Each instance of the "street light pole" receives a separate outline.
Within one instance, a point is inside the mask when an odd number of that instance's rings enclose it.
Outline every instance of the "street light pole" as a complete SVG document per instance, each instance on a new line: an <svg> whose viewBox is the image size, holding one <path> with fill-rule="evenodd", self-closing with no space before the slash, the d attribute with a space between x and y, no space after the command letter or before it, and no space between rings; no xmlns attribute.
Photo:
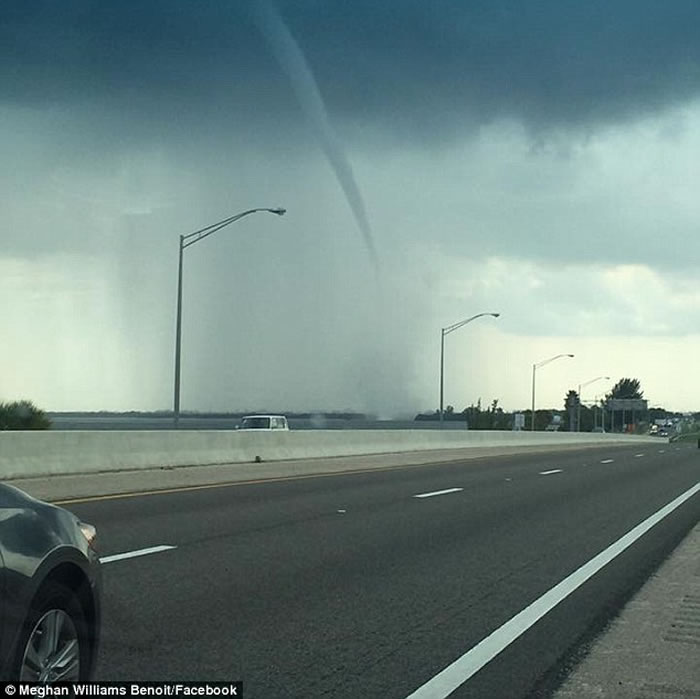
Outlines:
<svg viewBox="0 0 700 699"><path fill-rule="evenodd" d="M180 390L181 356L182 303L183 267L184 250L188 247L242 218L251 214L259 212L267 212L282 216L287 211L283 208L255 208L232 216L187 235L179 235L179 242L178 279L176 322L175 356L174 393L174 426L178 429L180 414Z"/></svg>
<svg viewBox="0 0 700 699"><path fill-rule="evenodd" d="M447 327L441 329L441 344L440 367L440 398L439 417L440 427L442 428L444 420L444 340L446 335L481 317L488 316L498 318L501 313L493 313L485 312L476 315Z"/></svg>
<svg viewBox="0 0 700 699"><path fill-rule="evenodd" d="M532 379L532 394L531 417L531 431L535 431L535 392L536 370L541 367L560 358L568 357L569 358L573 358L574 354L560 354L541 362L533 364Z"/></svg>
<svg viewBox="0 0 700 699"><path fill-rule="evenodd" d="M535 427L535 390L536 374L537 364L533 362L532 373L532 380L531 403L531 431L534 431Z"/></svg>
<svg viewBox="0 0 700 699"><path fill-rule="evenodd" d="M179 242L178 286L177 295L176 330L175 361L174 396L174 425L176 429L179 425L180 397L180 375L181 333L182 311L182 292L183 270L184 235L179 235Z"/></svg>
<svg viewBox="0 0 700 699"><path fill-rule="evenodd" d="M598 427L597 422L597 408L600 408L601 416L601 426L604 431L604 420L602 402L601 400L599 405L600 393L594 397L594 429Z"/></svg>
<svg viewBox="0 0 700 699"><path fill-rule="evenodd" d="M440 427L442 428L443 424L443 413L444 391L444 353L445 331L444 327L441 331L441 340L440 363L440 391L439 414Z"/></svg>
<svg viewBox="0 0 700 699"><path fill-rule="evenodd" d="M608 376L601 376L579 385L578 386L578 399L577 422L577 432L580 432L581 412L581 392L582 388L587 386L597 381L602 380L608 380L611 378Z"/></svg>
<svg viewBox="0 0 700 699"><path fill-rule="evenodd" d="M577 409L576 428L576 432L580 432L581 410L581 392L582 384L579 384L577 393L578 403Z"/></svg>

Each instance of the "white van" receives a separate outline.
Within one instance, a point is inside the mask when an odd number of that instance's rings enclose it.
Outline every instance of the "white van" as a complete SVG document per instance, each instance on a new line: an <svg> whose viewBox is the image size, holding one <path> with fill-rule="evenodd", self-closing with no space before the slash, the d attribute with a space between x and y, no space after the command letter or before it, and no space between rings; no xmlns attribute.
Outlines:
<svg viewBox="0 0 700 699"><path fill-rule="evenodd" d="M235 429L244 430L264 430L268 431L275 430L289 430L286 417L279 415L251 415L242 417L240 425Z"/></svg>

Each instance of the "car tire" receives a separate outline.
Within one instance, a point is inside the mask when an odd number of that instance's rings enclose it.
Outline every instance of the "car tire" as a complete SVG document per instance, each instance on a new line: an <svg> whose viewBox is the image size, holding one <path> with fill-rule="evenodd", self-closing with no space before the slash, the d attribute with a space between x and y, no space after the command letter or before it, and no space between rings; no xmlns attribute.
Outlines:
<svg viewBox="0 0 700 699"><path fill-rule="evenodd" d="M65 586L49 581L38 592L32 604L17 645L17 650L14 667L15 680L45 683L61 681L88 681L91 667L91 643L88 625L80 602L75 592Z"/></svg>

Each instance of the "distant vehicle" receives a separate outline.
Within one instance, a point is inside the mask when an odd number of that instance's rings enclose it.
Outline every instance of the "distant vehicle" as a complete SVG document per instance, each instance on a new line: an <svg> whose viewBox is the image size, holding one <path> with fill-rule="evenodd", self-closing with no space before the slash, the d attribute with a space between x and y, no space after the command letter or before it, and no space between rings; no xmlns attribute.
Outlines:
<svg viewBox="0 0 700 699"><path fill-rule="evenodd" d="M74 515L66 510L35 499L18 489L0 483L0 680L44 683L81 682L91 679L97 658L101 613L100 597L101 579L99 558L95 550L96 533L93 526L82 522Z"/></svg>
<svg viewBox="0 0 700 699"><path fill-rule="evenodd" d="M288 423L286 417L279 415L251 415L242 417L241 424L236 428L240 430L261 430L265 431L280 430L289 430Z"/></svg>
<svg viewBox="0 0 700 699"><path fill-rule="evenodd" d="M556 432L560 430L561 424L561 415L554 415L552 418L551 423L546 426L545 431L551 431Z"/></svg>
<svg viewBox="0 0 700 699"><path fill-rule="evenodd" d="M605 433L605 429L603 427L599 426L595 427L592 430L593 433Z"/></svg>

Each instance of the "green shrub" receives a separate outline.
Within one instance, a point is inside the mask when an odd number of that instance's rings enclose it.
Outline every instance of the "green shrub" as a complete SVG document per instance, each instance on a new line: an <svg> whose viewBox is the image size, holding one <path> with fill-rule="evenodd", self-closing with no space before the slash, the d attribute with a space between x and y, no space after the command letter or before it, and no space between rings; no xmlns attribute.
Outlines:
<svg viewBox="0 0 700 699"><path fill-rule="evenodd" d="M46 430L51 428L51 421L40 408L37 408L32 402L25 400L5 403L0 403L0 430Z"/></svg>

